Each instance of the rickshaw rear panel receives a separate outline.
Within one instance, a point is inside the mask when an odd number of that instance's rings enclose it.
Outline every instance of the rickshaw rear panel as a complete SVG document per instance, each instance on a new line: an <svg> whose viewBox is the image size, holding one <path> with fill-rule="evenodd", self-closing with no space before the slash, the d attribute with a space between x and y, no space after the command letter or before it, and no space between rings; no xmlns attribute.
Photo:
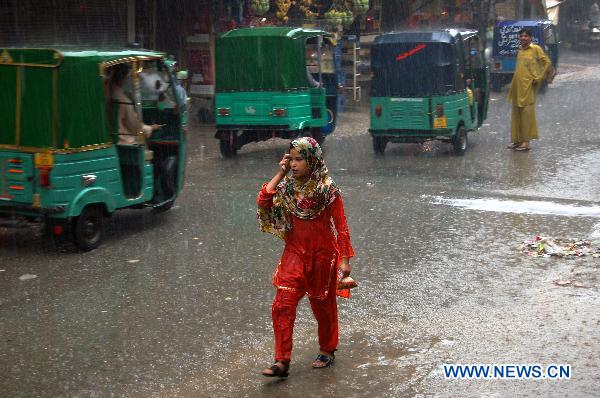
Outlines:
<svg viewBox="0 0 600 398"><path fill-rule="evenodd" d="M324 119L323 115L315 118L313 108L321 109L322 104L313 104L310 92L236 92L238 93L220 93L216 100L217 116L216 114L218 128L223 129L226 125L240 127L238 126L269 129L273 126L286 126L290 130L300 130L306 127L313 127L322 125Z"/></svg>

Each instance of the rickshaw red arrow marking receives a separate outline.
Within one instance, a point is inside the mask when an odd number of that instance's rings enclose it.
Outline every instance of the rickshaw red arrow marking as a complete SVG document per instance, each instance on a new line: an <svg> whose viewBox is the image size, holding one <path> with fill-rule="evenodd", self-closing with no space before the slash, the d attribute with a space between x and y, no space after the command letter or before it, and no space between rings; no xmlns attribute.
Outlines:
<svg viewBox="0 0 600 398"><path fill-rule="evenodd" d="M400 61L407 58L424 49L426 46L423 42L412 49L402 54L400 54L396 57L396 61Z"/></svg>

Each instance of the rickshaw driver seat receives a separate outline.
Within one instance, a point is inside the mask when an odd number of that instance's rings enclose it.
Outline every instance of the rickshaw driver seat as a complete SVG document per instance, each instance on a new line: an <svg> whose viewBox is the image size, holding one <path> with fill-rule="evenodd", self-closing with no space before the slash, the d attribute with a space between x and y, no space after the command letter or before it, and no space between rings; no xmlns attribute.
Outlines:
<svg viewBox="0 0 600 398"><path fill-rule="evenodd" d="M139 133L131 130L131 126L139 123L144 132L157 130L159 125L147 126L139 121L136 114L126 107L133 107L134 103L125 93L122 88L126 79L130 72L130 67L125 64L117 64L110 73L110 96L111 101L109 121L112 136L115 141L118 155L124 195L127 199L134 199L140 197L143 192L144 165L148 162L153 162L154 152L137 142ZM121 112L126 112L125 116Z"/></svg>

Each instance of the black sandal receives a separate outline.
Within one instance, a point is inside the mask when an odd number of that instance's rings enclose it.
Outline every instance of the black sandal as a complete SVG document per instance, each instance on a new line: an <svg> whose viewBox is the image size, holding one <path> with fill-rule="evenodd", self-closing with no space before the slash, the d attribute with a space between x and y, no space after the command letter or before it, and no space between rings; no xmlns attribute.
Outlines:
<svg viewBox="0 0 600 398"><path fill-rule="evenodd" d="M332 365L334 361L335 357L334 351L332 351L329 355L325 355L320 353L318 354L313 362L312 367L316 369L321 369L326 368ZM318 361L324 364L322 366L316 365L317 360Z"/></svg>
<svg viewBox="0 0 600 398"><path fill-rule="evenodd" d="M290 363L281 361L278 361L269 368L265 369L262 371L262 375L266 377L288 377L289 364ZM272 371L270 372L272 373L266 373L264 372L268 370ZM278 365L280 362L283 366Z"/></svg>

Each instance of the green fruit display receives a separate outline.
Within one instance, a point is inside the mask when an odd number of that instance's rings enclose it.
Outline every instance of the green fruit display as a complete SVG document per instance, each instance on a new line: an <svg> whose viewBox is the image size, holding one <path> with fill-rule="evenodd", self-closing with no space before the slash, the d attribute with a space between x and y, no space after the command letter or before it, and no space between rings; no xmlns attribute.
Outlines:
<svg viewBox="0 0 600 398"><path fill-rule="evenodd" d="M251 0L250 7L251 12L255 15L262 15L266 13L269 9L269 0Z"/></svg>
<svg viewBox="0 0 600 398"><path fill-rule="evenodd" d="M363 14L367 12L369 8L369 0L353 0L352 3L352 8L355 14Z"/></svg>

